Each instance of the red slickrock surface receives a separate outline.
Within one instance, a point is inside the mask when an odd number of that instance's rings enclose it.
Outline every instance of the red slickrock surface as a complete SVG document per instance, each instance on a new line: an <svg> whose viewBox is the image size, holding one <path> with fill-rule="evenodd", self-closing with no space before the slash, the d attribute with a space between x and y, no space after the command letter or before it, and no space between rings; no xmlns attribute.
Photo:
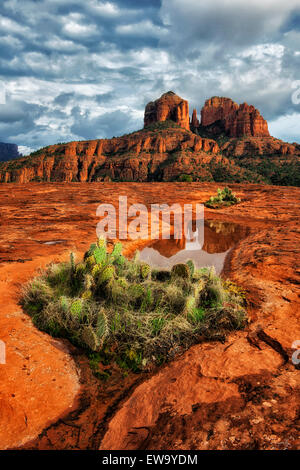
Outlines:
<svg viewBox="0 0 300 470"><path fill-rule="evenodd" d="M80 256L95 238L96 210L99 203L107 202L117 204L119 195L127 195L129 204L140 202L149 206L155 202L202 203L215 193L220 183L119 183L44 183L0 185L1 228L0 235L0 338L7 344L7 363L0 366L0 448L19 447L37 449L202 449L299 449L299 418L300 386L299 371L292 362L293 342L300 339L299 317L300 313L299 218L300 188L231 184L232 188L242 200L241 204L216 211L207 209L205 218L228 222L235 222L250 228L248 237L238 242L226 260L224 274L246 289L250 322L245 330L230 334L225 342L200 343L167 365L147 376L131 374L126 378L116 375L106 382L97 381L91 374L87 359L65 341L57 340L37 331L18 304L19 291L23 283L51 261L66 259L71 250ZM128 242L124 244L125 254L131 254L138 246L138 242ZM206 246L213 250L214 237L207 231ZM55 245L44 244L55 240L61 242Z"/></svg>

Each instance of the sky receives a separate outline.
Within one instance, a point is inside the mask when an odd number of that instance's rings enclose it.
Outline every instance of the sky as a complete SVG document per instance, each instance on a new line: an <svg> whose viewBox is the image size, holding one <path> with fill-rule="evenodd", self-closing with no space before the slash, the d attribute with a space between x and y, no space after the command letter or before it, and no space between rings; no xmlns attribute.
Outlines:
<svg viewBox="0 0 300 470"><path fill-rule="evenodd" d="M195 106L199 114L206 99L216 95L230 97L239 103L246 102L257 107L268 121L271 134L288 142L300 141L300 0L213 0L207 1L191 0L13 0L2 0L0 6L0 141L17 143L25 155L31 150L55 143L117 136L142 128L144 109L147 102L157 99L163 93L171 90L190 102L190 113Z"/></svg>

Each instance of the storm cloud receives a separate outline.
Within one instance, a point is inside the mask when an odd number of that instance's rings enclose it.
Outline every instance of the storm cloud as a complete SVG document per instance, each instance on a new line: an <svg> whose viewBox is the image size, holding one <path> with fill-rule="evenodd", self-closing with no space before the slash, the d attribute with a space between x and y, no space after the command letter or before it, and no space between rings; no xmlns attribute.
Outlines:
<svg viewBox="0 0 300 470"><path fill-rule="evenodd" d="M0 7L0 81L6 93L6 104L0 104L0 141L12 142L33 149L56 142L109 137L129 132L141 128L143 124L143 110L146 103L168 90L174 91L189 101L199 111L205 100L213 95L228 96L239 102L246 101L257 106L269 121L271 132L277 137L291 141L300 140L299 126L300 106L292 102L293 84L300 79L300 15L299 0L280 1L276 0L229 1L217 0L202 2L195 0L85 0L3 0Z"/></svg>

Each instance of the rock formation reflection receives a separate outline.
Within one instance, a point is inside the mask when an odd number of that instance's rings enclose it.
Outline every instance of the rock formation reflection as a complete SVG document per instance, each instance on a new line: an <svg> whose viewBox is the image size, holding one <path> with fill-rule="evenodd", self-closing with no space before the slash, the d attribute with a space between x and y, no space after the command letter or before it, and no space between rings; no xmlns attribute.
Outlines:
<svg viewBox="0 0 300 470"><path fill-rule="evenodd" d="M188 245L184 238L179 240L172 238L168 240L158 240L151 243L140 252L140 259L148 263L153 267L169 269L175 264L185 262L192 258L197 268L208 266L214 266L218 274L222 271L226 257L231 248L240 240L246 238L249 233L249 228L235 223L227 222L216 220L205 220L204 225L204 243L202 249L196 250L188 249Z"/></svg>

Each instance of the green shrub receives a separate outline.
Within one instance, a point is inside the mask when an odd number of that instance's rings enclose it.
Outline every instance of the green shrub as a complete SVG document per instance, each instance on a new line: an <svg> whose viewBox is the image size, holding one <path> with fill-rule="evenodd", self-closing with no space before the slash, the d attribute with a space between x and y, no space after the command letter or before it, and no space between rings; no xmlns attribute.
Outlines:
<svg viewBox="0 0 300 470"><path fill-rule="evenodd" d="M219 187L218 189L217 196L213 197L213 195L209 200L205 202L205 206L209 208L219 208L233 205L238 203L242 201L238 198L236 196L228 187L225 187L222 191Z"/></svg>
<svg viewBox="0 0 300 470"><path fill-rule="evenodd" d="M191 175L185 174L181 174L180 176L179 174L178 181L181 182L193 182L193 177Z"/></svg>

